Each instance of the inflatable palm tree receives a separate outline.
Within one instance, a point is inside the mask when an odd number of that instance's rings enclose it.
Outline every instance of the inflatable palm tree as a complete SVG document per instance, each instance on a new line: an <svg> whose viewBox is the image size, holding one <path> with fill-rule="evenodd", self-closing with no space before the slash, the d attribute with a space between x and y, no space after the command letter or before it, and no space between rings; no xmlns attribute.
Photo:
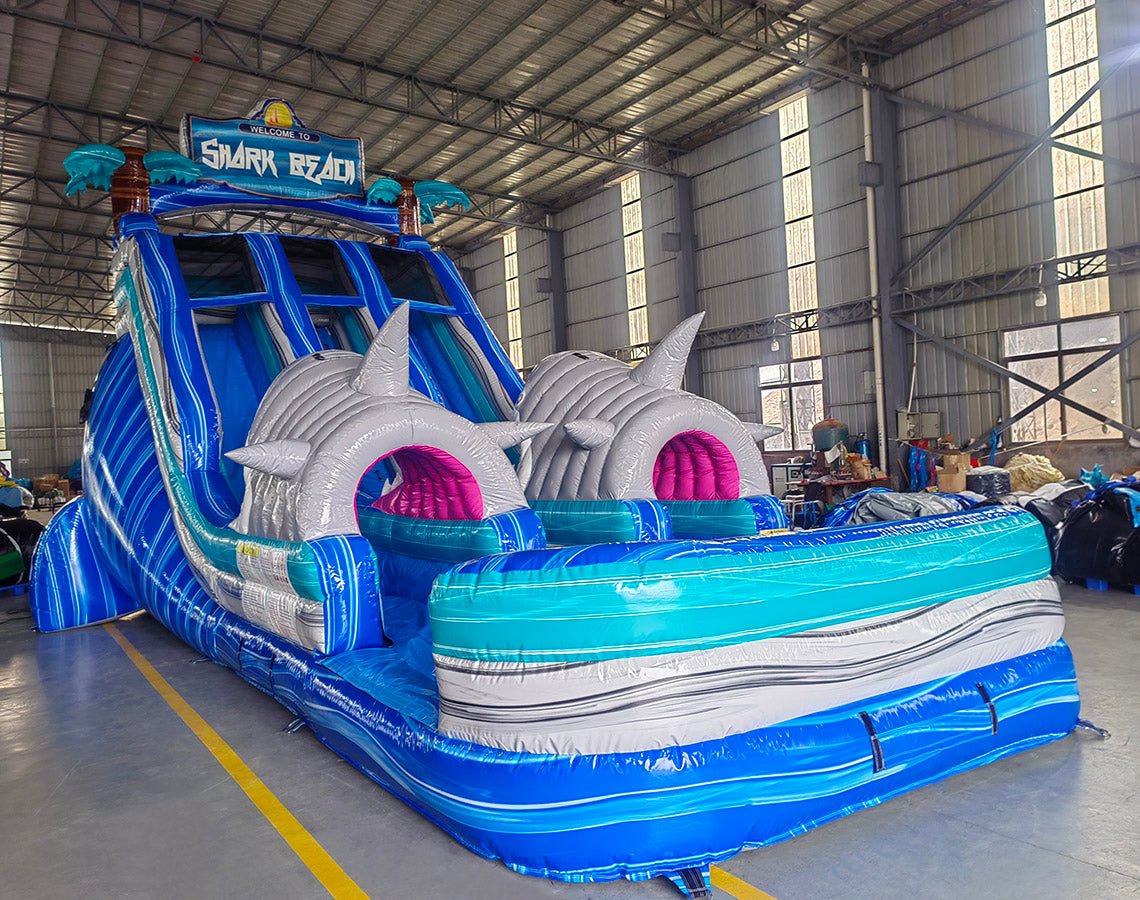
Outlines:
<svg viewBox="0 0 1140 900"><path fill-rule="evenodd" d="M64 192L69 195L76 194L88 188L110 191L113 173L128 163L128 154L119 148L104 144L88 144L75 149L66 158L63 164L69 178ZM178 153L163 151L153 151L142 155L142 163L152 184L179 183L193 183L199 179L200 171L194 161ZM132 155L140 151L131 150Z"/></svg>
<svg viewBox="0 0 1140 900"><path fill-rule="evenodd" d="M453 206L467 210L471 204L470 198L460 189L446 182L430 180L412 183L414 195L418 201L420 221L423 225L435 222L433 208ZM406 186L393 178L382 177L375 180L369 188L367 194L367 201L371 204L397 204Z"/></svg>

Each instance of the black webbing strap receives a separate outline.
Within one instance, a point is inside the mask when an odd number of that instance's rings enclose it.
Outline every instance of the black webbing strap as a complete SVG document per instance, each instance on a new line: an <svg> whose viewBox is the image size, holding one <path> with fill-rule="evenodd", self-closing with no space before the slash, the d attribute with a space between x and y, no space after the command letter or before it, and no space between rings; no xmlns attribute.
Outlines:
<svg viewBox="0 0 1140 900"><path fill-rule="evenodd" d="M861 712L859 715L864 725L871 742L873 754L873 771L876 772L882 771L885 766L883 750L873 722L871 718L867 712Z"/></svg>
<svg viewBox="0 0 1140 900"><path fill-rule="evenodd" d="M976 683L976 688L987 707L989 711L991 720L991 733L998 734L999 721L995 705L983 683Z"/></svg>

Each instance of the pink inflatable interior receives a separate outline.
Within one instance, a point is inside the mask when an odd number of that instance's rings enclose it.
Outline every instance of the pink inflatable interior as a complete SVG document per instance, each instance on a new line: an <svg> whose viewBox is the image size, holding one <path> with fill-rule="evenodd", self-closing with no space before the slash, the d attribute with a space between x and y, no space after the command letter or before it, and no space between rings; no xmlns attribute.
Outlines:
<svg viewBox="0 0 1140 900"><path fill-rule="evenodd" d="M714 436L704 431L695 430L678 434L667 442L659 453L655 462L653 477L654 490L658 500L722 500L739 498L740 482L739 470L734 456L725 444Z"/></svg>
<svg viewBox="0 0 1140 900"><path fill-rule="evenodd" d="M480 487L469 469L451 455L441 449L427 446L407 446L377 460L373 465L390 457L401 473L401 483L376 501L372 507L387 513L411 517L448 520L477 520L483 518L484 507Z"/></svg>

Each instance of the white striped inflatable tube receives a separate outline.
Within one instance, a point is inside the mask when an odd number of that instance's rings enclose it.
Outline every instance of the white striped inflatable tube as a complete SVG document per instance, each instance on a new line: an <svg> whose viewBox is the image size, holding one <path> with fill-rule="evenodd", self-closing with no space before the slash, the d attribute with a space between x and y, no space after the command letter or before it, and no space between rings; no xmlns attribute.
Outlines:
<svg viewBox="0 0 1140 900"><path fill-rule="evenodd" d="M1057 585L1047 578L923 608L711 650L590 662L530 663L470 660L436 654L435 661L440 697L440 730L447 735L510 751L565 754L621 753L692 744L752 730L1009 659L1048 647L1061 637L1063 616Z"/></svg>

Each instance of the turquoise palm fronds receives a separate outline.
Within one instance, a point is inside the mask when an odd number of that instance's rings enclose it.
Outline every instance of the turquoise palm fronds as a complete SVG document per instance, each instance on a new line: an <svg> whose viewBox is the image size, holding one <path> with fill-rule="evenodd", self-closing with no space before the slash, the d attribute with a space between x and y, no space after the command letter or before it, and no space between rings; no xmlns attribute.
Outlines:
<svg viewBox="0 0 1140 900"><path fill-rule="evenodd" d="M195 183L200 177L200 171L196 162L179 153L167 151L153 151L144 155L143 163L149 173L151 182L155 184L176 183L182 184Z"/></svg>
<svg viewBox="0 0 1140 900"><path fill-rule="evenodd" d="M453 205L462 209L470 209L471 202L469 197L460 189L446 182L440 181L421 181L415 183L414 188L415 193L420 202L420 212L421 222L428 224L434 222L433 207Z"/></svg>
<svg viewBox="0 0 1140 900"><path fill-rule="evenodd" d="M366 197L367 203L374 205L390 205L395 203L402 189L400 183L392 178L379 177L368 188Z"/></svg>
<svg viewBox="0 0 1140 900"><path fill-rule="evenodd" d="M69 177L65 190L66 195L76 194L89 187L105 190L110 190L111 177L115 170L125 163L125 154L116 147L103 144L89 144L76 148L65 158L63 165Z"/></svg>

